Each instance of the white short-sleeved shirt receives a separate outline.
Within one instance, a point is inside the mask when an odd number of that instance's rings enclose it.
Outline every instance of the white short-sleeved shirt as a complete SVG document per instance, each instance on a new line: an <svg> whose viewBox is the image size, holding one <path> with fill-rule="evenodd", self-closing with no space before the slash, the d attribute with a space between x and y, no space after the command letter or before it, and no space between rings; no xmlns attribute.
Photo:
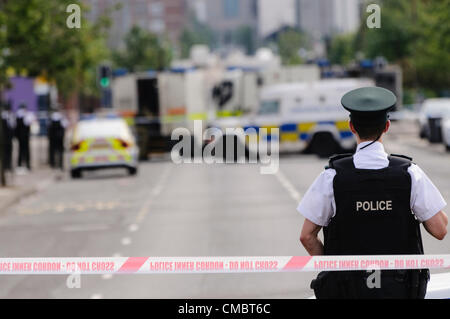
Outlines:
<svg viewBox="0 0 450 319"><path fill-rule="evenodd" d="M319 226L327 226L331 218L335 215L336 207L333 188L333 180L336 174L335 169L327 169L319 175L303 197L297 209L304 217ZM410 206L417 219L421 222L428 220L445 207L446 203L439 191L423 171L417 165L413 164L407 169L411 177L411 193ZM376 142L366 148L360 149L371 142L363 142L358 145L357 150L353 157L355 167L359 169L382 169L389 165L388 155L385 151L382 143Z"/></svg>

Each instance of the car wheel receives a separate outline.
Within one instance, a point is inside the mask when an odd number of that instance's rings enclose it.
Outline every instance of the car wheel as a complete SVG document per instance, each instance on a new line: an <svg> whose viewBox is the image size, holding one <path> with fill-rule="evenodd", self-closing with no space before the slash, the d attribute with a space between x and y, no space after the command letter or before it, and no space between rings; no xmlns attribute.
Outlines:
<svg viewBox="0 0 450 319"><path fill-rule="evenodd" d="M450 152L450 145L445 145L447 153L448 152Z"/></svg>
<svg viewBox="0 0 450 319"><path fill-rule="evenodd" d="M129 175L133 176L137 175L137 171L138 171L136 167L130 167L132 168L128 168L128 171Z"/></svg>
<svg viewBox="0 0 450 319"><path fill-rule="evenodd" d="M71 173L71 178L76 179L78 179L82 177L82 173L80 169L73 169L72 171L71 169L70 175Z"/></svg>
<svg viewBox="0 0 450 319"><path fill-rule="evenodd" d="M311 149L312 153L316 154L321 158L326 158L338 153L339 151L339 146L331 134L326 132L319 132L314 135L311 142L312 144Z"/></svg>

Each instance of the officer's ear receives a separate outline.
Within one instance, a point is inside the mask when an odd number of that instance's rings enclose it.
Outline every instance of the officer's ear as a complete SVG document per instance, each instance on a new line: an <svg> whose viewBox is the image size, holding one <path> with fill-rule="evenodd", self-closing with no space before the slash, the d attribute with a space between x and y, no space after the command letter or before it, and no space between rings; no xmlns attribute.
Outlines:
<svg viewBox="0 0 450 319"><path fill-rule="evenodd" d="M389 129L391 124L390 120L389 119L386 123L385 128L383 132L383 133L387 133Z"/></svg>
<svg viewBox="0 0 450 319"><path fill-rule="evenodd" d="M354 127L354 126L351 120L349 120L349 126L352 133L356 135L358 134Z"/></svg>

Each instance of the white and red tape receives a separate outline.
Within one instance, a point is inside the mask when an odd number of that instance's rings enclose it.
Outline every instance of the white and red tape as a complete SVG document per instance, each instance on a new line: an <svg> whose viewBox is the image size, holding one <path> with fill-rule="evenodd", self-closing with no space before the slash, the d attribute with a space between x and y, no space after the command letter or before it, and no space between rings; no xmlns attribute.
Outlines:
<svg viewBox="0 0 450 319"><path fill-rule="evenodd" d="M160 274L236 273L259 272L313 272L327 270L335 271L344 270L369 270L378 269L383 270L428 268L433 269L450 269L450 255L378 255L374 256L270 256L264 257L260 256L254 257L243 256L237 257L94 257L32 258L0 258L0 275L25 274Z"/></svg>

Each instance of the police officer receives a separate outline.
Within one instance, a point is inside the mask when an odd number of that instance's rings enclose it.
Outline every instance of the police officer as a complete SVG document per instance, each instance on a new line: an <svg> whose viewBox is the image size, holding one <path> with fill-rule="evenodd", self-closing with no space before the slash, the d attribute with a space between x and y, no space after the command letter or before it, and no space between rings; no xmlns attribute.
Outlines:
<svg viewBox="0 0 450 319"><path fill-rule="evenodd" d="M27 110L27 107L25 103L22 103L19 107L16 116L16 134L19 144L18 167L22 167L23 163L29 171L31 170L30 157L30 143L31 125L34 120L33 114Z"/></svg>
<svg viewBox="0 0 450 319"><path fill-rule="evenodd" d="M48 127L49 151L49 163L52 168L58 168L63 170L64 144L65 130L67 126L67 120L60 111L56 107L51 115Z"/></svg>
<svg viewBox="0 0 450 319"><path fill-rule="evenodd" d="M396 96L386 89L375 87L355 89L344 96L341 101L344 108L350 112L350 129L356 137L358 146L355 154L342 155L331 158L327 169L319 175L307 192L298 206L298 210L305 218L300 238L301 242L310 255L367 255L424 254L419 223L434 237L441 240L445 237L448 220L446 214L441 210L447 205L440 193L424 172L407 157L398 155L388 155L383 148L382 138L391 125L387 114L396 105ZM385 270L380 273L380 287L371 289L367 283L372 273L364 271L349 271L321 272L311 285L317 298L424 298L430 271L426 270ZM318 234L323 227L324 243L319 239Z"/></svg>
<svg viewBox="0 0 450 319"><path fill-rule="evenodd" d="M3 161L5 170L12 170L12 163L13 141L15 125L15 120L14 115L11 110L11 103L9 102L5 104L3 111L2 109L1 116L3 135L2 145L3 149Z"/></svg>

